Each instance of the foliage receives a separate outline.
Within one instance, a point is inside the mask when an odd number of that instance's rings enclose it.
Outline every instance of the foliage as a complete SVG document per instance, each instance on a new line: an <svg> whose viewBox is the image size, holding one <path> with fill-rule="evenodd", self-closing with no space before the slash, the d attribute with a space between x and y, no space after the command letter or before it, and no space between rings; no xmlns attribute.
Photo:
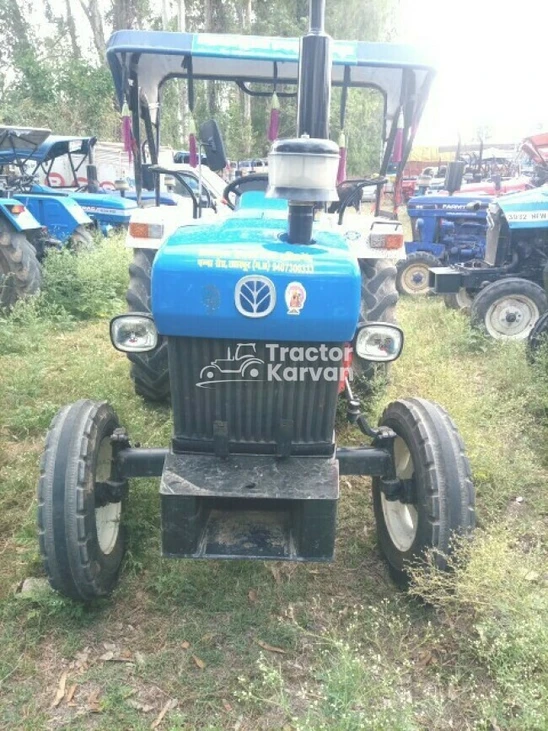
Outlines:
<svg viewBox="0 0 548 731"><path fill-rule="evenodd" d="M146 0L115 0L105 5L103 18L94 13L101 6L96 2L67 0L65 14L45 3L45 15L58 33L52 38L43 38L40 28L36 26L31 3L19 3L15 0L0 0L0 22L4 30L5 45L0 54L0 123L48 127L58 134L95 135L104 140L119 140L120 128L110 73L106 67L103 48L109 30L126 27L161 28L160 8ZM287 36L301 35L307 27L308 0L280 0L274 3L266 0L186 0L186 30L196 32L248 33ZM229 159L266 155L269 145L266 135L270 98L255 98L246 106L243 93L232 84L196 83L195 121L199 124L214 115L225 137ZM353 92L349 95L346 126L349 174L366 174L376 171L379 162L381 101L377 94ZM332 0L328 5L327 28L334 37L365 40L387 40L393 35L396 0ZM163 102L162 143L177 149L187 149L188 111L180 82L170 82L166 86ZM293 135L295 126L296 104L294 99L282 99L281 135ZM80 36L93 36L95 52L92 56L81 43L76 21L79 17L89 26ZM334 92L332 108L332 138L338 140L340 92ZM176 18L167 25L172 31L177 29Z"/></svg>

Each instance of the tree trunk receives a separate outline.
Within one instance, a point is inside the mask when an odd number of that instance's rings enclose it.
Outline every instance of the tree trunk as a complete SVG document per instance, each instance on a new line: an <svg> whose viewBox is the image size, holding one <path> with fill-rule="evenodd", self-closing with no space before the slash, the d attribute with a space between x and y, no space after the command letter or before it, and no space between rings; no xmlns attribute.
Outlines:
<svg viewBox="0 0 548 731"><path fill-rule="evenodd" d="M81 58L81 52L78 44L75 21L72 12L70 0L65 0L66 12L66 21L71 43L72 50L74 58L80 60Z"/></svg>
<svg viewBox="0 0 548 731"><path fill-rule="evenodd" d="M105 63L105 58L106 46L104 32L103 23L98 0L88 0L87 4L85 0L80 0L80 3L85 14L88 19L92 32L94 44L100 59L101 63Z"/></svg>

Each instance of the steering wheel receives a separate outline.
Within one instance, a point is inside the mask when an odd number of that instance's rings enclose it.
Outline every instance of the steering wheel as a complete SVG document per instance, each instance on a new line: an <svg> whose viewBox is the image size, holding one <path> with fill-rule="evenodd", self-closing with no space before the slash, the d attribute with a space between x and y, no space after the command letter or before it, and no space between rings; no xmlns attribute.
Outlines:
<svg viewBox="0 0 548 731"><path fill-rule="evenodd" d="M387 177L377 177L375 178L363 179L359 181L344 181L340 184L339 188L343 186L346 183L355 183L355 185L351 187L349 191L339 202L338 214L338 225L342 224L346 208L356 200L358 193L362 191L364 187L375 185L377 187L384 185L387 181Z"/></svg>
<svg viewBox="0 0 548 731"><path fill-rule="evenodd" d="M15 176L7 178L7 183L8 187L14 190L18 190L24 192L25 189L32 186L35 182L35 178L33 175L25 174L23 175Z"/></svg>
<svg viewBox="0 0 548 731"><path fill-rule="evenodd" d="M230 209L234 211L237 201L244 191L240 189L257 182L268 182L268 175L263 173L261 174L251 174L236 178L226 186L223 192L223 198ZM235 196L236 200L234 203L229 199L232 194ZM254 187L250 190L260 190L261 188Z"/></svg>

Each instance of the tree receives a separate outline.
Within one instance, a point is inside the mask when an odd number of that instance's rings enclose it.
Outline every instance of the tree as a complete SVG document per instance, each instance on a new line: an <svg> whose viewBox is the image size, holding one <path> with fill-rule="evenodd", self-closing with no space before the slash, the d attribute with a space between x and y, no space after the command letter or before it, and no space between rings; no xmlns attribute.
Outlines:
<svg viewBox="0 0 548 731"><path fill-rule="evenodd" d="M104 63L106 49L106 45L104 32L103 19L100 10L98 0L80 0L80 4L89 22L92 32L94 44L101 62Z"/></svg>

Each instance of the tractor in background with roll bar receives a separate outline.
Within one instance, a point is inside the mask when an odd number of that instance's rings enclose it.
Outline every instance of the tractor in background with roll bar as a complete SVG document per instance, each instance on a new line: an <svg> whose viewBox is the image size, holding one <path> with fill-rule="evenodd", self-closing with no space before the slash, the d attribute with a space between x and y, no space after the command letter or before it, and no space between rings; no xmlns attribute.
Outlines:
<svg viewBox="0 0 548 731"><path fill-rule="evenodd" d="M335 199L340 147L329 139L330 87L344 79L344 65L350 65L354 83L383 88L391 117L405 105L410 131L418 123L432 69L407 47L332 41L324 30L325 1L310 0L310 31L301 40L238 38L238 55L222 65L237 79L249 69L247 53L259 58L253 65L255 81L272 78L271 48L278 48L279 76L298 86L297 136L276 141L269 154L268 191L245 190L245 179L230 184L237 204L232 214L181 227L163 243L152 265L152 312L130 312L111 321L112 345L123 352L154 352L160 334L169 352L173 438L169 448L134 448L110 404L83 400L60 409L47 436L38 492L39 542L48 579L56 591L85 602L110 593L118 579L125 547L124 520L129 478L160 475L163 555L171 557L329 562L333 558L340 474L373 476L373 503L380 546L394 580L406 584L410 567L430 553L433 566L444 570L456 535L469 533L474 525L474 490L462 440L446 410L420 397L394 401L385 411L378 428L369 424L353 391L350 368L364 363L396 360L403 346L403 332L391 323L372 321L373 277L379 286L387 271L361 258L387 251L396 234L374 224L366 231L315 219L315 211ZM195 75L206 75L207 55L231 42L231 37L129 32L115 33L107 48L119 98L129 97L139 126L141 98L156 104L154 93L166 73L187 73L191 54ZM345 394L348 419L369 443L358 447L338 447L333 436L339 393ZM254 353L251 367L208 379L213 366L245 352ZM223 157L218 130L211 124L207 156ZM153 74L155 48L173 52L162 62L162 76Z"/></svg>

